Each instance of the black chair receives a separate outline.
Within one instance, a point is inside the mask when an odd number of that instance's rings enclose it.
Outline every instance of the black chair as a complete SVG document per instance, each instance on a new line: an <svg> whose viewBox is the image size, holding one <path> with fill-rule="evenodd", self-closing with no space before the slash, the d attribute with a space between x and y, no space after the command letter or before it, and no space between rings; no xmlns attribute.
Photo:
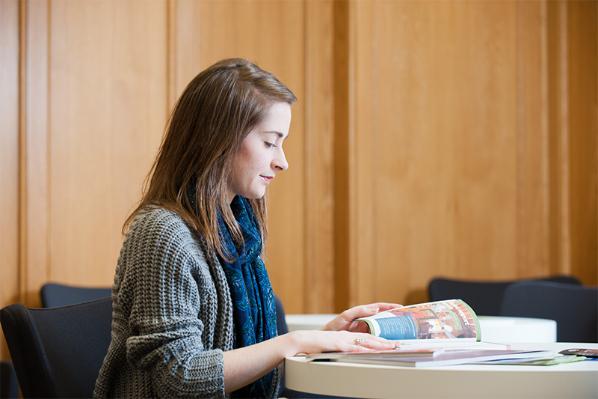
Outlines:
<svg viewBox="0 0 598 399"><path fill-rule="evenodd" d="M18 384L15 372L13 367L11 363L7 361L0 361L0 398L6 398L13 399L18 397Z"/></svg>
<svg viewBox="0 0 598 399"><path fill-rule="evenodd" d="M542 318L555 320L557 324L557 342L598 342L598 288L592 287L587 287L541 281L526 281L512 284L506 289L502 306L501 315L506 316Z"/></svg>
<svg viewBox="0 0 598 399"><path fill-rule="evenodd" d="M53 283L47 283L42 286L40 294L41 296L41 302L43 307L52 307L63 306L91 301L97 299L103 298L111 296L111 288L101 288L79 287Z"/></svg>
<svg viewBox="0 0 598 399"><path fill-rule="evenodd" d="M428 293L431 301L436 301L450 299L462 299L471 306L477 315L496 316L500 315L505 289L517 281L484 281L462 280L442 278L433 278L428 285ZM576 278L572 276L554 276L545 278L533 279L533 281L551 281L566 284L581 285L581 282Z"/></svg>
<svg viewBox="0 0 598 399"><path fill-rule="evenodd" d="M278 335L282 335L288 333L288 326L286 322L286 317L284 309L281 300L275 295L274 297L275 301L277 320L277 329Z"/></svg>
<svg viewBox="0 0 598 399"><path fill-rule="evenodd" d="M110 297L98 300L69 306L41 309L29 309L19 304L8 306L0 311L0 320L24 398L45 397L92 397L96 379L109 345L111 336L112 303Z"/></svg>

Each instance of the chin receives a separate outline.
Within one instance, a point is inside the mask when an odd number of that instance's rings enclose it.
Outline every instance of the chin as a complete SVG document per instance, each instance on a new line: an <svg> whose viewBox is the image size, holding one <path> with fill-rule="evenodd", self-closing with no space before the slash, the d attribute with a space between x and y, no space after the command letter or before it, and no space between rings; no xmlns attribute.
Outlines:
<svg viewBox="0 0 598 399"><path fill-rule="evenodd" d="M248 199L260 199L264 197L266 193L266 190L256 190L254 191L249 192L245 193L243 193L240 195Z"/></svg>

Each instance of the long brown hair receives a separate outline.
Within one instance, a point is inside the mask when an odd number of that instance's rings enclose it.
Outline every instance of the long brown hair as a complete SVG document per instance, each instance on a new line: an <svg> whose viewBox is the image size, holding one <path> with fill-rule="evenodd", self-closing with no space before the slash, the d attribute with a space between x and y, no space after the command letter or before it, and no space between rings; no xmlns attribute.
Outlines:
<svg viewBox="0 0 598 399"><path fill-rule="evenodd" d="M179 99L172 113L157 157L144 183L142 199L123 225L123 234L127 231L136 214L149 205L156 205L175 211L199 236L204 238L208 251L217 251L222 258L229 259L220 238L217 214L221 213L237 246L243 244L242 234L227 201L228 184L233 158L245 137L263 118L267 107L274 102L295 103L296 96L272 74L244 59L227 59L214 64L197 75L188 85ZM266 211L265 198L250 200L264 240L266 236ZM196 206L192 204L188 194L194 186Z"/></svg>

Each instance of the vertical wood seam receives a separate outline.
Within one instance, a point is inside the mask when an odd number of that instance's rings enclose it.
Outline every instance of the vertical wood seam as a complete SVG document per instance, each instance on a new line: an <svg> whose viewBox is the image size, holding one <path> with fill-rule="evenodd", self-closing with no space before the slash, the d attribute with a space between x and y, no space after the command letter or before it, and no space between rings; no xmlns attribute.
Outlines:
<svg viewBox="0 0 598 399"><path fill-rule="evenodd" d="M542 198L544 198L542 216L545 222L544 229L544 234L545 242L542 248L542 260L544 261L543 268L550 272L550 201L550 135L549 112L550 103L549 96L549 75L548 62L549 58L548 53L548 26L549 22L548 15L547 2L543 0L540 6L540 16L541 14L540 27L540 72L541 76L540 99L541 104L540 108L542 113L540 122L542 139L541 146L541 150L543 155L541 169L541 176Z"/></svg>
<svg viewBox="0 0 598 399"><path fill-rule="evenodd" d="M48 26L39 26L48 23L48 14L49 0L37 2L31 0L23 3L23 40L21 44L23 49L21 82L22 98L20 114L22 118L19 134L20 138L20 197L19 201L20 211L20 268L22 275L20 284L21 294L21 301L30 306L39 304L38 288L48 279L49 234L48 215L48 198L49 190L47 178L48 168L48 79Z"/></svg>
<svg viewBox="0 0 598 399"><path fill-rule="evenodd" d="M358 301L358 292L359 270L357 262L359 256L357 242L358 212L359 207L358 198L357 174L355 167L357 153L356 149L355 118L354 112L355 108L356 86L350 82L355 82L358 75L357 66L357 42L356 38L358 33L356 3L352 0L348 0L345 20L346 38L347 42L345 47L347 64L347 71L346 92L347 96L346 111L346 133L347 151L346 155L347 183L347 192L348 210L347 214L348 242L348 276L346 302L345 307Z"/></svg>
<svg viewBox="0 0 598 399"><path fill-rule="evenodd" d="M340 311L347 307L351 296L352 253L354 249L352 244L351 219L352 194L350 184L351 168L349 151L351 146L349 129L350 107L350 81L349 36L351 31L349 27L349 4L347 0L338 0L333 2L333 66L333 119L334 127L333 146L335 150L333 154L333 200L334 204L333 219L333 245L334 305L335 311Z"/></svg>
<svg viewBox="0 0 598 399"><path fill-rule="evenodd" d="M560 272L567 274L571 270L570 259L570 227L569 223L570 219L569 204L569 131L568 127L569 121L569 114L568 103L569 99L568 80L568 20L567 6L566 2L562 1L559 4L559 62L560 66L559 71L559 112L560 116L559 120L560 124L559 129L559 147L560 155L559 164L560 186L560 205L559 209L560 229L559 235L561 248L560 255Z"/></svg>
<svg viewBox="0 0 598 399"><path fill-rule="evenodd" d="M514 37L515 41L514 45L515 51L515 115L516 113L515 124L516 137L515 144L515 178L516 182L515 199L515 211L514 215L515 219L515 238L513 241L515 244L515 251L516 269L519 270L526 260L525 255L519 239L522 235L521 228L522 230L521 222L524 218L523 202L522 198L521 185L524 180L525 169L522 172L523 154L526 137L523 136L526 134L523 124L524 113L522 109L521 99L523 88L522 77L523 71L520 62L521 41L518 39L522 33L520 26L520 13L523 12L519 3L515 3L515 33Z"/></svg>
<svg viewBox="0 0 598 399"><path fill-rule="evenodd" d="M309 131L309 119L308 117L311 113L311 105L310 96L308 92L308 83L311 77L310 70L310 58L308 49L310 40L308 27L307 16L308 5L307 1L302 1L303 17L302 23L303 27L304 78L303 80L304 110L303 120L304 132L303 138L304 144L302 154L304 161L303 186L304 186L303 199L303 213L304 217L303 222L303 251L304 255L303 262L303 271L302 275L303 285L302 311L304 314L309 307L310 302L309 295L314 290L309 290L309 270L312 266L309 236L308 231L312 226L309 210L311 170L309 159L311 141Z"/></svg>
<svg viewBox="0 0 598 399"><path fill-rule="evenodd" d="M176 0L167 0L166 5L166 86L167 99L166 104L166 121L169 120L171 110L175 103L177 74L176 67L176 52L177 48L176 43L176 9L177 7Z"/></svg>
<svg viewBox="0 0 598 399"><path fill-rule="evenodd" d="M46 108L46 124L45 128L46 142L46 166L45 170L46 190L47 195L45 199L46 207L46 229L45 233L46 247L46 260L45 265L46 275L49 279L52 275L52 260L51 231L52 221L51 202L52 198L51 193L52 188L51 181L51 173L52 163L51 152L52 146L51 115L51 59L52 55L51 38L51 28L52 0L47 0L46 29L46 41L45 45L47 50L46 55L46 89L44 95L46 99L45 110Z"/></svg>
<svg viewBox="0 0 598 399"><path fill-rule="evenodd" d="M18 220L17 225L19 237L18 242L17 260L18 268L18 297L20 302L24 302L25 298L27 275L26 265L27 259L26 246L26 231L27 215L26 208L27 195L26 186L27 166L26 159L27 155L26 146L26 136L25 132L27 127L25 115L26 103L26 93L27 29L27 2L19 1L19 67L18 65L19 82L18 97L19 95L18 117L19 121L18 132L19 153L18 160L18 179L19 183L18 198Z"/></svg>

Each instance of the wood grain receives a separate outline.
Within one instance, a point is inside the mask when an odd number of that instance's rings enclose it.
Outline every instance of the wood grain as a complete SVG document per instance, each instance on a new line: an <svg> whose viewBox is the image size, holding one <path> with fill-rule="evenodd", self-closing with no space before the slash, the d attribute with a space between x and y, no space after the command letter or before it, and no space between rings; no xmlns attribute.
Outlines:
<svg viewBox="0 0 598 399"><path fill-rule="evenodd" d="M0 269L0 307L17 302L19 298L19 161L19 13L19 5L18 0L0 0L0 88L0 144L0 180L2 184L2 194L0 198L0 251L2 255L2 265ZM0 330L0 359L9 358L2 333Z"/></svg>
<svg viewBox="0 0 598 399"><path fill-rule="evenodd" d="M548 56L550 156L550 270L554 273L571 273L581 278L584 283L596 285L598 281L598 211L596 207L598 163L597 138L598 134L597 99L598 95L596 69L598 57L598 42L596 28L598 20L598 4L594 2L572 1L547 2L548 36Z"/></svg>
<svg viewBox="0 0 598 399"><path fill-rule="evenodd" d="M334 71L335 62L334 53L334 1L329 1L305 2L305 93L304 140L305 144L304 177L305 184L304 203L305 227L305 283L303 312L333 312L335 308L335 294L339 280L339 275L335 273L334 263L337 248L334 244L334 216L335 206L347 199L335 197L334 182L336 175L334 166L335 132L334 114L335 110Z"/></svg>
<svg viewBox="0 0 598 399"><path fill-rule="evenodd" d="M351 111L352 93L350 93L353 61L349 52L352 31L349 29L351 17L349 3L335 1L333 11L333 38L334 42L333 59L333 72L334 114L333 119L334 127L333 178L334 202L333 218L334 266L334 310L339 313L348 307L354 281L350 259L355 248L354 243L355 236L351 234L350 226L353 216L351 207L353 203L351 199L355 193L351 191L351 169L349 162L352 158L350 153L354 130L352 128Z"/></svg>
<svg viewBox="0 0 598 399"><path fill-rule="evenodd" d="M169 111L188 82L202 69L225 57L246 57L275 74L297 94L290 134L285 150L291 167L272 185L269 197L270 234L265 257L273 284L289 313L340 311L350 305L378 300L409 302L426 300L425 284L437 274L455 278L510 279L571 272L588 284L598 284L598 3L587 1L339 1L216 1L170 0L32 1L0 0L2 131L0 153L3 193L0 203L3 230L2 251L8 263L0 273L0 306L19 300L36 306L39 286L50 279L78 285L111 285L121 240L121 224L140 198L142 182L157 152Z"/></svg>
<svg viewBox="0 0 598 399"><path fill-rule="evenodd" d="M269 234L266 250L266 262L275 292L281 296L288 312L301 312L304 308L304 295L308 289L305 285L305 200L305 112L306 98L305 94L304 7L303 2L280 2L274 1L246 2L222 1L222 2L201 2L199 10L203 23L199 24L198 46L201 57L197 70L202 69L222 58L239 57L250 59L265 69L271 71L294 92L299 101L294 105L290 133L285 145L285 151L290 167L285 173L281 173L268 192Z"/></svg>
<svg viewBox="0 0 598 399"><path fill-rule="evenodd" d="M569 115L568 126L570 134L569 142L570 172L570 202L571 265L570 272L579 277L587 284L598 284L598 210L596 206L598 195L598 47L598 1L574 1L568 3L567 23L568 61Z"/></svg>
<svg viewBox="0 0 598 399"><path fill-rule="evenodd" d="M49 185L48 162L49 130L48 75L48 30L49 16L48 1L28 1L23 3L21 14L22 33L21 50L24 54L21 64L21 74L20 91L21 95L20 152L20 195L19 199L20 213L20 267L20 300L29 306L39 306L39 287L49 279L50 250L49 245Z"/></svg>
<svg viewBox="0 0 598 399"><path fill-rule="evenodd" d="M350 2L350 58L354 68L349 80L351 125L347 140L350 146L350 224L350 304L382 300L413 302L426 299L425 288L431 276L442 275L456 278L509 279L570 272L595 285L596 218L595 213L596 130L595 83L595 4L589 2L548 4L541 2L522 3L493 1L435 2L354 2Z"/></svg>
<svg viewBox="0 0 598 399"><path fill-rule="evenodd" d="M548 274L550 250L550 186L549 176L550 142L548 121L549 117L548 100L548 75L547 8L545 3L537 2L517 2L517 77L516 81L517 111L517 219L516 246L518 266L516 272L518 276L530 277Z"/></svg>
<svg viewBox="0 0 598 399"><path fill-rule="evenodd" d="M50 193L50 237L51 263L49 279L79 285L111 285L120 245L122 223L140 198L142 183L156 154L166 119L167 101L167 36L166 1L135 1L72 2L66 1L53 1L51 10L50 99L51 106L49 156L51 188Z"/></svg>

